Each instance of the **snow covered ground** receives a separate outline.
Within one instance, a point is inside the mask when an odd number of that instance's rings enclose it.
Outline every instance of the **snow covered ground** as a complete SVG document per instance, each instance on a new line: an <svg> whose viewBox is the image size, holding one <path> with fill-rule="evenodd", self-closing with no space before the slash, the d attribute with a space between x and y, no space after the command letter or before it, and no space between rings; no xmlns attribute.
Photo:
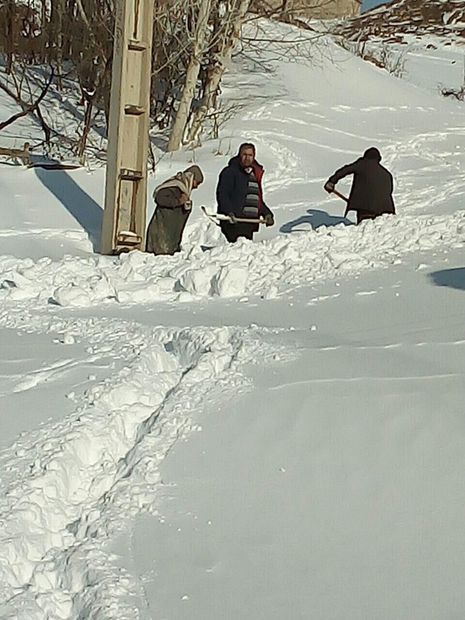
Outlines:
<svg viewBox="0 0 465 620"><path fill-rule="evenodd" d="M195 204L213 205L216 176L244 139L254 141L265 170L265 196L276 217L276 227L260 232L255 241L228 246L198 208L191 218L181 255L161 258L135 252L117 259L96 254L103 197L104 169L57 171L0 166L0 412L0 617L14 619L270 619L358 620L362 618L419 620L462 617L465 609L461 575L464 569L465 431L463 420L465 349L463 306L465 298L465 105L438 96L436 83L456 80L456 65L448 61L463 49L439 47L433 53L445 61L432 62L430 49L419 47L402 81L328 43L324 58L314 67L293 51L291 59L242 57L230 72L223 91L229 102L242 105L217 139L196 150L161 159L150 186L195 160L206 173L206 181L194 195ZM371 146L378 146L395 177L398 215L355 226L343 216L343 203L326 195L321 186L330 174Z"/></svg>

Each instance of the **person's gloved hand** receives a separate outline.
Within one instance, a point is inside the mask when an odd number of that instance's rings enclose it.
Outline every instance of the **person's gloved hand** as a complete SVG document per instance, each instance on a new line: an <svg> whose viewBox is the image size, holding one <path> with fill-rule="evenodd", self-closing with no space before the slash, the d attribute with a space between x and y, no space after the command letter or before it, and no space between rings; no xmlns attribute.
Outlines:
<svg viewBox="0 0 465 620"><path fill-rule="evenodd" d="M329 181L327 181L324 186L324 188L328 193L332 193L333 192L335 188L335 184Z"/></svg>
<svg viewBox="0 0 465 620"><path fill-rule="evenodd" d="M192 210L192 201L190 200L188 200L184 202L183 206L183 210L187 212Z"/></svg>
<svg viewBox="0 0 465 620"><path fill-rule="evenodd" d="M234 223L236 222L236 218L235 214L231 212L231 213L228 214L228 216L233 224Z"/></svg>
<svg viewBox="0 0 465 620"><path fill-rule="evenodd" d="M267 213L264 218L265 224L268 228L269 227L274 225L274 218L272 214L271 213Z"/></svg>

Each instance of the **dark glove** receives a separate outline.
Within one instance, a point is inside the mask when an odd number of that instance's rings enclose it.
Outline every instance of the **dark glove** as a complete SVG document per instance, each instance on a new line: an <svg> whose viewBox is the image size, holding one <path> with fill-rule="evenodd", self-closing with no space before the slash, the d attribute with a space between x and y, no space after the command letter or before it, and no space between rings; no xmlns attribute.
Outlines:
<svg viewBox="0 0 465 620"><path fill-rule="evenodd" d="M229 213L228 215L229 219L230 217L231 223L235 223L236 221L236 217L234 213Z"/></svg>
<svg viewBox="0 0 465 620"><path fill-rule="evenodd" d="M265 215L264 220L266 226L269 227L274 225L274 219L273 214L269 213Z"/></svg>
<svg viewBox="0 0 465 620"><path fill-rule="evenodd" d="M329 181L327 181L324 186L324 188L328 193L332 193L333 192L335 188L335 184Z"/></svg>

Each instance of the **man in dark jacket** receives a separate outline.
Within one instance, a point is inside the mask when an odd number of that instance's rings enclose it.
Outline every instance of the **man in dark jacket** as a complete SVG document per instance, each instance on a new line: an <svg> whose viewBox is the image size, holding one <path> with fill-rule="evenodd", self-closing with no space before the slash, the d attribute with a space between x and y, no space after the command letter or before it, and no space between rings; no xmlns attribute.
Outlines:
<svg viewBox="0 0 465 620"><path fill-rule="evenodd" d="M220 174L216 192L218 213L229 215L234 221L234 217L257 219L263 217L267 226L272 226L274 222L273 214L264 202L262 184L264 169L255 159L256 150L254 145L250 143L243 143L239 149L238 155L229 160L228 166L223 169ZM239 222L233 223L222 221L220 225L222 231L227 240L233 244L240 236L251 240L260 226L256 223Z"/></svg>
<svg viewBox="0 0 465 620"><path fill-rule="evenodd" d="M354 174L353 182L348 201L347 211L353 210L357 212L357 224L366 219L373 219L383 214L396 214L392 196L393 188L393 178L390 172L380 164L381 154L377 148L371 147L365 151L364 155L356 161L341 168L332 175L325 184L324 189L330 193L334 191L337 182L348 175Z"/></svg>
<svg viewBox="0 0 465 620"><path fill-rule="evenodd" d="M147 234L146 251L159 255L171 255L180 251L183 231L192 210L191 192L202 183L204 178L201 169L196 165L192 165L183 172L179 172L154 189L153 197L156 203L156 208L148 227Z"/></svg>

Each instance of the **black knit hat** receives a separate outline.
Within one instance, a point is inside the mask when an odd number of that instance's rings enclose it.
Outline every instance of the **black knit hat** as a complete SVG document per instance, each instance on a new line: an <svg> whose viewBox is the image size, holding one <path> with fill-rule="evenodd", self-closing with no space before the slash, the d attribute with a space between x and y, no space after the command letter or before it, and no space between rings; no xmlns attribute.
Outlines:
<svg viewBox="0 0 465 620"><path fill-rule="evenodd" d="M380 162L382 158L380 153L378 149L374 147L369 147L365 152L363 156L364 158L369 159L375 160L378 162Z"/></svg>

